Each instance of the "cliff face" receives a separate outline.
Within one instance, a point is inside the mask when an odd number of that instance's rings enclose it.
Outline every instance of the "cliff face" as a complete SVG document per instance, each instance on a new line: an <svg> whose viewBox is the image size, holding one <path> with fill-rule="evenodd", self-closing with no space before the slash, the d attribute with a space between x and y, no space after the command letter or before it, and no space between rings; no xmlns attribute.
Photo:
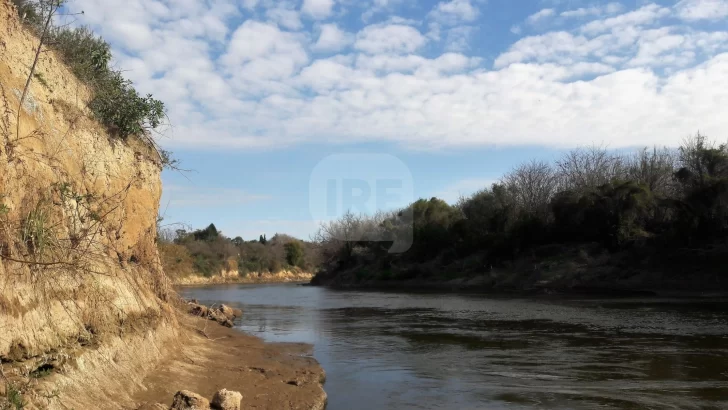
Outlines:
<svg viewBox="0 0 728 410"><path fill-rule="evenodd" d="M177 285L201 285L214 284L237 283L280 283L303 282L309 282L314 277L313 273L306 272L295 270L285 270L274 273L266 272L252 272L243 277L239 275L237 271L224 271L218 276L207 277L196 275L192 275L181 277L176 277L173 282Z"/></svg>
<svg viewBox="0 0 728 410"><path fill-rule="evenodd" d="M90 94L52 52L42 52L17 120L20 101L39 40L23 28L9 0L0 0L0 360L6 377L33 380L39 390L51 383L58 393L41 399L51 408L89 408L87 389L95 389L96 399L102 399L106 390L128 389L131 394L141 374L161 357L159 351L149 348L172 338L177 327L167 301L168 287L155 246L156 221L161 193L160 166L155 152L134 138L116 139L90 117L86 105ZM27 378L28 374L37 376L40 368L43 378Z"/></svg>

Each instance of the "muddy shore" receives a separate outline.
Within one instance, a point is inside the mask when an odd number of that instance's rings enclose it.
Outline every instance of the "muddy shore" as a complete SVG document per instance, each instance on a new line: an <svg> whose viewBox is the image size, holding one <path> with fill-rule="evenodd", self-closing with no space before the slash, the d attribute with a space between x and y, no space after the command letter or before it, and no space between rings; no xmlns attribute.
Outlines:
<svg viewBox="0 0 728 410"><path fill-rule="evenodd" d="M179 343L141 383L145 387L134 396L134 401L140 406L149 403L171 404L173 396L179 390L190 390L209 398L217 391L223 388L243 393L242 408L269 409L325 409L326 395L322 386L325 379L325 372L311 356L312 346L303 344L271 344L236 330L223 327L212 321L193 317L180 317L181 329Z"/></svg>

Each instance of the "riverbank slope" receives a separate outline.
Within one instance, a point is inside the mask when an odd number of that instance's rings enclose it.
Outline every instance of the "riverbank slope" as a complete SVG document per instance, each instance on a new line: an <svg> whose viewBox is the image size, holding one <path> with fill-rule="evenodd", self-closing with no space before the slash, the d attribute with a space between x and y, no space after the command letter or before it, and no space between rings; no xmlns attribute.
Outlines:
<svg viewBox="0 0 728 410"><path fill-rule="evenodd" d="M728 265L728 251L721 246L692 249L672 249L669 253L647 248L611 253L595 244L570 246L551 246L534 249L529 255L520 257L497 266L487 265L482 262L483 256L476 253L468 258L442 263L441 259L420 264L408 263L392 263L385 270L376 264L361 263L351 266L333 264L316 275L311 284L339 288L351 288L461 290L485 291L500 293L547 293L611 295L649 295L654 294L677 295L715 294L728 291L728 279L723 268Z"/></svg>
<svg viewBox="0 0 728 410"><path fill-rule="evenodd" d="M65 66L54 50L45 47L38 53L39 40L21 21L11 0L0 0L0 193L0 408L87 409L137 409L140 392L154 393L150 377L166 370L185 381L185 369L163 367L180 354L200 356L197 363L209 363L211 367L199 364L195 371L199 374L219 372L222 362L234 367L240 357L268 363L282 375L295 374L300 365L317 375L314 363L297 364L285 348L269 345L234 332L204 337L196 335L177 308L177 296L160 262L156 244L158 207L162 191L160 176L163 158L147 139L132 135L122 138L96 121L88 108L92 91ZM260 403L263 408L311 408L322 400L323 391L312 382L310 399L289 400L287 383L270 382L270 401ZM220 386L244 391L251 378L230 378ZM219 360L215 354L226 351L238 352ZM168 402L172 396L165 393L154 401Z"/></svg>
<svg viewBox="0 0 728 410"><path fill-rule="evenodd" d="M141 382L145 387L132 397L137 404L158 402L169 404L175 393L180 390L190 390L209 398L217 391L223 388L240 392L243 396L243 408L270 409L302 409L323 410L326 403L326 394L322 387L326 374L310 355L312 349L310 345L298 344L271 344L233 329L229 329L202 318L184 317L181 321L180 343L172 348L169 355Z"/></svg>
<svg viewBox="0 0 728 410"><path fill-rule="evenodd" d="M298 271L289 271L285 270L275 273L250 273L245 276L233 275L217 275L209 277L198 275L191 275L183 277L176 277L172 279L174 285L185 286L198 286L218 284L234 284L238 283L243 284L283 283L304 282L309 282L315 277L313 273Z"/></svg>

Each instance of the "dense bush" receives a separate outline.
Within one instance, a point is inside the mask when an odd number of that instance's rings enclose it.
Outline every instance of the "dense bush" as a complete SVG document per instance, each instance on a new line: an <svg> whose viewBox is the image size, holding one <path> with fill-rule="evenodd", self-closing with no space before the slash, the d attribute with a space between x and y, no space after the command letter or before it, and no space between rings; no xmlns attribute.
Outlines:
<svg viewBox="0 0 728 410"><path fill-rule="evenodd" d="M286 260L290 266L302 266L304 262L304 250L303 246L299 241L295 241L284 244L284 248L286 252Z"/></svg>
<svg viewBox="0 0 728 410"><path fill-rule="evenodd" d="M131 81L124 79L120 72L110 72L96 82L94 97L89 105L95 116L103 123L123 137L142 134L149 129L154 129L160 126L165 116L164 105L161 101L155 99L150 95L141 97L133 87Z"/></svg>
<svg viewBox="0 0 728 410"><path fill-rule="evenodd" d="M346 214L339 220L323 224L316 238L328 261L337 269L366 264L381 271L399 265L399 276L424 263L451 264L475 254L481 267L507 264L524 254L561 244L586 245L593 244L608 252L650 247L657 249L724 244L728 231L728 146L712 144L704 136L698 135L686 140L678 150L661 149L641 150L632 155L619 155L598 147L579 149L567 153L553 165L541 162L531 162L517 167L499 182L451 206L437 198L418 200L403 210L372 216ZM406 225L412 226L414 242L410 250L397 256L377 251L398 240L397 235L407 235ZM384 242L368 241L367 236L388 239Z"/></svg>

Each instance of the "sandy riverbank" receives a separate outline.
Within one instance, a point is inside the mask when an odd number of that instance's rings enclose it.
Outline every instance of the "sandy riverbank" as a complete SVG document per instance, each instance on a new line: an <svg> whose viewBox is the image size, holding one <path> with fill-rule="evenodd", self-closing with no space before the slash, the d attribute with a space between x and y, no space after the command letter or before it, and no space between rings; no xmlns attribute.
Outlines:
<svg viewBox="0 0 728 410"><path fill-rule="evenodd" d="M259 283L292 283L297 282L306 283L310 282L314 275L313 273L290 271L282 271L274 274L250 274L244 277L236 276L224 276L218 275L210 277L198 276L190 276L179 278L173 278L173 284L181 286L189 286L202 285L246 283L252 284Z"/></svg>
<svg viewBox="0 0 728 410"><path fill-rule="evenodd" d="M181 320L180 344L141 382L144 387L133 398L139 404L159 402L169 406L175 393L180 390L190 390L208 398L221 388L238 391L243 394L242 409L325 409L326 397L322 384L325 379L325 372L310 355L311 345L299 344L271 344L236 330L226 328L208 320L184 316Z"/></svg>

